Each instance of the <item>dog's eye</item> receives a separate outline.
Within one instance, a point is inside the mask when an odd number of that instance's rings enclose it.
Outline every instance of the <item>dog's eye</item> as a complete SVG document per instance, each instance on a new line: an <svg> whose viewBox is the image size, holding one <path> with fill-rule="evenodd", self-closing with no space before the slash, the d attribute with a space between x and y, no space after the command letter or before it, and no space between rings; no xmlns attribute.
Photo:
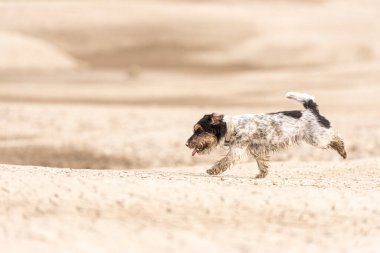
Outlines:
<svg viewBox="0 0 380 253"><path fill-rule="evenodd" d="M203 131L202 127L198 124L196 124L193 129L194 130L194 134L198 134L197 135L203 132Z"/></svg>
<svg viewBox="0 0 380 253"><path fill-rule="evenodd" d="M196 128L198 129L194 130L194 133L198 135L202 133L204 131L200 128Z"/></svg>

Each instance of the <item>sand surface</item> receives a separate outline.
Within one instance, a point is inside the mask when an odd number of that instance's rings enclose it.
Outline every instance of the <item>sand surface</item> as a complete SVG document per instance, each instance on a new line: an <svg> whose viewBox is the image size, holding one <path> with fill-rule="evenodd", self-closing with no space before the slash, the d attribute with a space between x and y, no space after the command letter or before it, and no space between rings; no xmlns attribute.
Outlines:
<svg viewBox="0 0 380 253"><path fill-rule="evenodd" d="M363 159L337 163L274 163L271 177L256 181L252 175L255 165L247 164L220 176L211 177L206 175L202 167L180 168L163 168L151 170L78 170L6 165L1 165L0 192L1 201L0 212L0 235L2 248L7 252L174 252L298 252L306 250L310 252L377 252L379 247L380 227L380 203L378 199L380 187L379 159Z"/></svg>
<svg viewBox="0 0 380 253"><path fill-rule="evenodd" d="M380 1L322 0L255 1L241 0L206 1L144 0L137 1L1 0L0 8L0 252L14 253L51 252L109 253L132 252L380 252L380 123L379 119L380 95ZM287 91L304 91L315 96L322 114L328 118L345 141L348 159L343 161L334 151L316 149L305 144L274 155L268 177L256 181L257 166L251 159L218 176L209 176L204 172L227 152L222 149L207 157L192 156L184 144L192 132L193 124L206 113L240 114L302 109L301 105L284 97Z"/></svg>

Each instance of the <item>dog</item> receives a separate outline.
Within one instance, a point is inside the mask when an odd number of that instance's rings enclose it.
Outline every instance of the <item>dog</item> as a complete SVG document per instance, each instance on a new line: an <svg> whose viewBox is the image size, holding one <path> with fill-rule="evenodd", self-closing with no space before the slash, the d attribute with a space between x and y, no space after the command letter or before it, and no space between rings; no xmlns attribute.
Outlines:
<svg viewBox="0 0 380 253"><path fill-rule="evenodd" d="M228 146L228 151L227 155L213 165L214 166L206 171L210 175L217 175L222 173L235 164L247 156L253 156L258 164L259 172L255 178L263 178L267 176L269 167L269 160L270 156L273 152L282 150L291 145L298 144L303 141L313 146L324 149L331 149L336 150L345 160L347 155L343 141L332 128L330 121L320 114L318 107L314 97L305 93L291 92L287 92L286 97L297 101L303 104L305 110L285 111L272 113L258 114L248 114L232 116L214 113L205 115L193 126L193 135L186 141L186 146L193 150L192 155L198 154L203 155L208 154L213 151L217 146Z"/></svg>

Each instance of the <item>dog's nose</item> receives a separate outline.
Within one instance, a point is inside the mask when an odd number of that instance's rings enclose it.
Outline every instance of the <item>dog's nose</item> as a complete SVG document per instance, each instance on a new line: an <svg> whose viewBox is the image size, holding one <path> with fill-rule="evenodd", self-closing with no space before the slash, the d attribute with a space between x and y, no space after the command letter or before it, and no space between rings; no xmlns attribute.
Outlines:
<svg viewBox="0 0 380 253"><path fill-rule="evenodd" d="M189 143L187 141L185 144L186 147L189 147Z"/></svg>

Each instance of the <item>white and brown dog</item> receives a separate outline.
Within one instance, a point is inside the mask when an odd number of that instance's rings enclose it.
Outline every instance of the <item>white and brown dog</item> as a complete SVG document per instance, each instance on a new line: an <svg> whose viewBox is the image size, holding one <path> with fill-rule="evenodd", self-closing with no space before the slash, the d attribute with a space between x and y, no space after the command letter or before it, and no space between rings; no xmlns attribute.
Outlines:
<svg viewBox="0 0 380 253"><path fill-rule="evenodd" d="M214 113L206 115L197 122L194 127L194 132L185 145L193 150L192 155L199 154L208 154L218 146L228 146L229 149L227 155L215 164L211 169L207 170L207 174L214 175L219 174L225 171L235 163L241 160L248 155L253 156L256 160L260 171L256 178L264 178L268 173L268 163L270 155L272 152L284 149L290 145L297 144L302 141L314 146L325 149L330 148L336 150L343 158L347 157L343 141L331 127L330 122L319 113L318 107L313 97L307 94L294 92L289 92L285 97L302 102L306 110L298 111L285 111L273 113L259 114L248 114L232 116L223 115Z"/></svg>

